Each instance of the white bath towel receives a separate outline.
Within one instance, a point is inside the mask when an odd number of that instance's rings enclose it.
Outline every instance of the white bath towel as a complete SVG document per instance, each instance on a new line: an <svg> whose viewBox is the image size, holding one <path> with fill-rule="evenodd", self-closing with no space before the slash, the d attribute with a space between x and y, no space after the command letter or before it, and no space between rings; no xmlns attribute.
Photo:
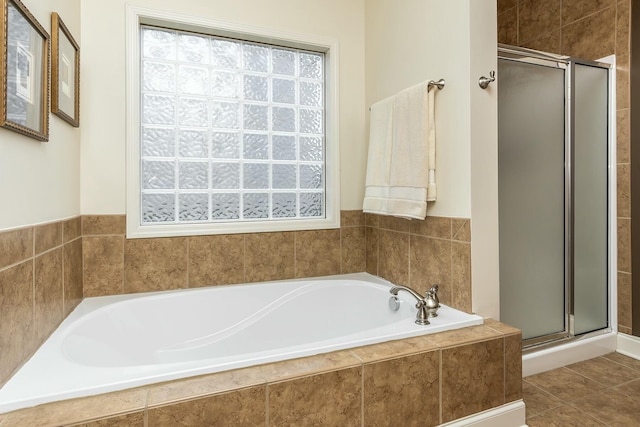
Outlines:
<svg viewBox="0 0 640 427"><path fill-rule="evenodd" d="M371 113L370 140L365 193L363 208L365 212L409 218L422 219L426 217L426 202L435 200L435 139L433 105L433 92L428 92L428 83L424 82L409 88L372 106Z"/></svg>
<svg viewBox="0 0 640 427"><path fill-rule="evenodd" d="M372 213L386 214L388 210L390 167L391 169L392 131L392 125L394 97L390 97L376 103L371 107L370 120L370 131L365 194L363 211Z"/></svg>

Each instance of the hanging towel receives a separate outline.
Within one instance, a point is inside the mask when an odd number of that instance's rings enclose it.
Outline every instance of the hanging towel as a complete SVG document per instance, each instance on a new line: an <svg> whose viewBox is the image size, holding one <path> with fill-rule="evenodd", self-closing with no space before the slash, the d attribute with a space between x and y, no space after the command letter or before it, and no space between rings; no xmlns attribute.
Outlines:
<svg viewBox="0 0 640 427"><path fill-rule="evenodd" d="M389 97L372 105L370 117L370 131L364 206L363 210L370 213L387 214L388 210L390 167L391 169L392 131L392 124L394 97Z"/></svg>
<svg viewBox="0 0 640 427"><path fill-rule="evenodd" d="M364 212L409 218L422 219L426 217L427 200L435 201L435 137L433 103L434 91L428 91L428 83L424 82L409 88L372 106L370 134L369 159L363 208ZM388 155L387 159L379 159L380 155Z"/></svg>

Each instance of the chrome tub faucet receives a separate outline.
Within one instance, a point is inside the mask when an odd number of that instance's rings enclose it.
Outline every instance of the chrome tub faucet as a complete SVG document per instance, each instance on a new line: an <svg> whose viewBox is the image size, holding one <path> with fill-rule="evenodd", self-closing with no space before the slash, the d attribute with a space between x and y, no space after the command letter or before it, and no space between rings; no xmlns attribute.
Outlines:
<svg viewBox="0 0 640 427"><path fill-rule="evenodd" d="M392 310L399 310L399 302L397 298L399 291L405 291L411 294L417 301L415 306L418 310L416 316L415 323L419 325L427 325L431 324L428 320L429 317L437 317L437 311L439 307L439 302L437 294L438 289L438 285L432 286L423 298L419 293L407 286L398 285L393 287L389 290L392 295L389 300L389 305Z"/></svg>

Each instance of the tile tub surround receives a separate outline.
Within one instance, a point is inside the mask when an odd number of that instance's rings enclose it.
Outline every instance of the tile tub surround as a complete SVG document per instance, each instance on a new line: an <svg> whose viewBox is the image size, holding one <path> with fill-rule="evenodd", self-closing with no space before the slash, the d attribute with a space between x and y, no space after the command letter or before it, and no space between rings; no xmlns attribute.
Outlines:
<svg viewBox="0 0 640 427"><path fill-rule="evenodd" d="M71 219L6 231L0 233L0 387L27 360L83 298L82 267L82 244L80 228L80 216Z"/></svg>
<svg viewBox="0 0 640 427"><path fill-rule="evenodd" d="M617 192L618 267L618 327L620 332L632 334L631 283L631 204L630 199L631 187L630 126L630 29L631 25L630 0L563 0L497 0L498 42L586 59L596 60L612 54L616 54L616 68L617 86L616 90L617 174Z"/></svg>
<svg viewBox="0 0 640 427"><path fill-rule="evenodd" d="M125 215L91 215L82 217L84 292L85 297L230 284L353 273L365 271L395 283L412 286L424 293L432 283L440 284L440 298L443 303L465 312L471 312L471 265L470 220L461 218L428 217L423 221L364 214L360 211L341 211L341 229L141 239L126 239Z"/></svg>
<svg viewBox="0 0 640 427"><path fill-rule="evenodd" d="M471 235L470 220L463 218L428 217L424 220L409 220L393 217L365 214L366 234L366 272L379 276L394 283L409 286L424 294L432 284L439 284L439 297L441 302L462 311L471 313Z"/></svg>
<svg viewBox="0 0 640 427"><path fill-rule="evenodd" d="M432 426L522 399L521 380L520 330L486 318L484 325L408 339L378 344L314 356L159 384L102 395L53 403L0 415L0 427L81 425L92 426L179 426L216 426L219 420L236 425L314 425L369 426L384 425L401 420L407 425Z"/></svg>
<svg viewBox="0 0 640 427"><path fill-rule="evenodd" d="M125 215L91 215L82 217L84 292L85 297L242 283L352 273L365 271L365 237L364 216L361 211L342 211L340 229L285 232L137 239L126 239Z"/></svg>

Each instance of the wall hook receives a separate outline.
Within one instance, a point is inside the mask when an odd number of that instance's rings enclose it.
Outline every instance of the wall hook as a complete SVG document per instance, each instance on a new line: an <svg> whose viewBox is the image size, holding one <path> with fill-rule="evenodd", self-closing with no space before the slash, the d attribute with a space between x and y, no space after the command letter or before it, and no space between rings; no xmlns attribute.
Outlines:
<svg viewBox="0 0 640 427"><path fill-rule="evenodd" d="M478 81L480 88L485 89L489 86L489 84L495 81L496 80L495 75L495 71L490 71L489 75L490 77L481 76Z"/></svg>

